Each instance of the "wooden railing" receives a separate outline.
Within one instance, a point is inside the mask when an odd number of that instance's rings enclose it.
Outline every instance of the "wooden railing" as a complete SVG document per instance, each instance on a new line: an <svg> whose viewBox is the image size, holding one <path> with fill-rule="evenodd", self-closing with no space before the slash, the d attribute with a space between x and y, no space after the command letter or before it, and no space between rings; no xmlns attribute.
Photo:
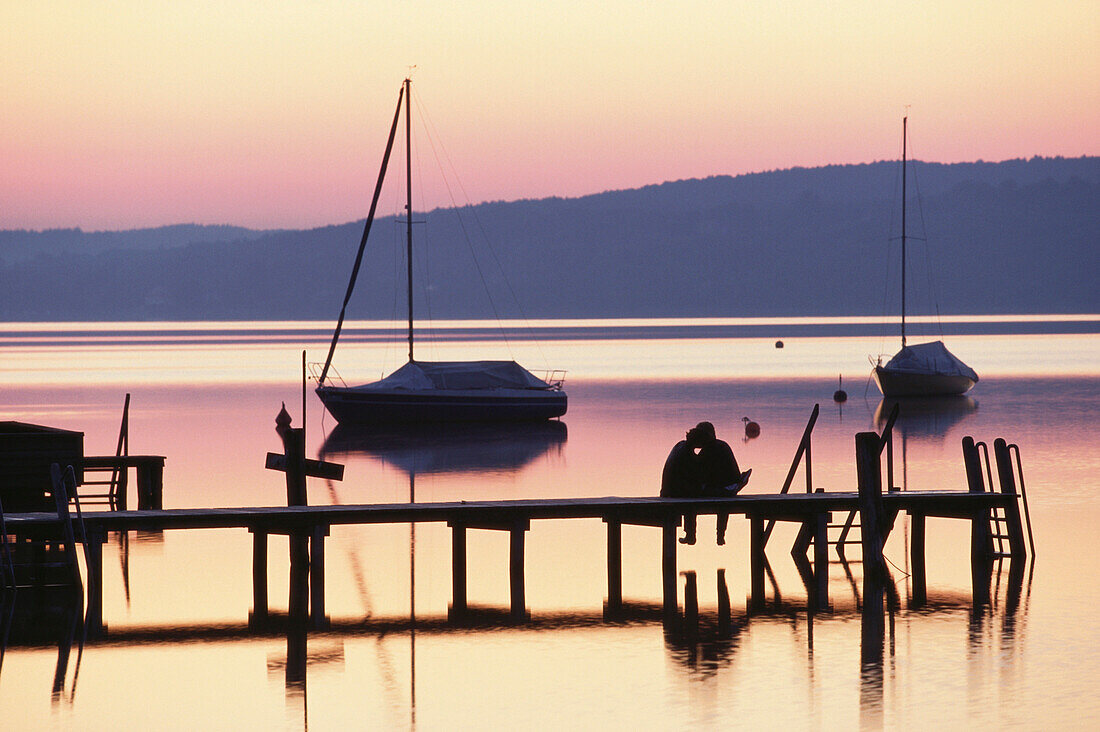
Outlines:
<svg viewBox="0 0 1100 732"><path fill-rule="evenodd" d="M802 458L806 457L806 493L813 493L812 478L812 457L811 436L820 411L819 404L815 404L800 441L785 481L781 489L780 494L788 493ZM765 528L763 539L765 548L776 522L770 520Z"/></svg>

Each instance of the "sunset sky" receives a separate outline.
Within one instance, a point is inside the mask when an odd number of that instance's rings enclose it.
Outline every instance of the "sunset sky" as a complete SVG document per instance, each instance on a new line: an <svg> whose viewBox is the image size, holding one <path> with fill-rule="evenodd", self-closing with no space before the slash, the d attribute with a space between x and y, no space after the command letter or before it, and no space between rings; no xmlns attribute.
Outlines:
<svg viewBox="0 0 1100 732"><path fill-rule="evenodd" d="M91 231L191 222L301 228L364 218L401 81L414 63L414 90L466 192L454 191L456 203L577 195L686 178L899 157L900 120L908 104L914 156L944 162L1100 153L1100 2L996 0L699 2L470 0L464 2L107 0L56 2L4 0L0 13L0 228L80 227ZM438 180L436 158L425 140L414 148L424 185L416 207L450 206L452 201Z"/></svg>

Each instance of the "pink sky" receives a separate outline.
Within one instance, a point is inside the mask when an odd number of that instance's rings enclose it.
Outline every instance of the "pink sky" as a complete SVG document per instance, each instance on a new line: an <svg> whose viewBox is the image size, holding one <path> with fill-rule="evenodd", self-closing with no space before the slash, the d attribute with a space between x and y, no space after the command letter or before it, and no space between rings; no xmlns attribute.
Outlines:
<svg viewBox="0 0 1100 732"><path fill-rule="evenodd" d="M413 63L415 91L462 183L456 203L585 194L691 177L898 158L900 117L909 106L911 137L916 157L943 162L1100 154L1100 4L1094 2L647 2L295 2L105 2L5 3L0 12L0 228L80 227L91 231L190 222L298 228L350 221L365 216L400 82ZM422 137L417 146L418 208L450 205L431 147ZM396 199L386 196L382 211L394 212Z"/></svg>

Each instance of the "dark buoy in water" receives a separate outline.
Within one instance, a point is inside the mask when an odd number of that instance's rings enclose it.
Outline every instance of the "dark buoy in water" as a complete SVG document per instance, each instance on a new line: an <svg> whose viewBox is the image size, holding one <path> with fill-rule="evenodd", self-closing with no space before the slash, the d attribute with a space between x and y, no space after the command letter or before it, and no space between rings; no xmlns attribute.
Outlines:
<svg viewBox="0 0 1100 732"><path fill-rule="evenodd" d="M838 376L838 390L835 391L833 397L834 402L841 403L845 402L847 399L847 394L842 388L842 376Z"/></svg>
<svg viewBox="0 0 1100 732"><path fill-rule="evenodd" d="M749 419L748 417L743 417L743 421L745 425L745 435L749 438L754 438L760 435L760 427L758 423Z"/></svg>
<svg viewBox="0 0 1100 732"><path fill-rule="evenodd" d="M784 348L784 344L782 340L777 340L775 343L775 347L776 349L780 349Z"/></svg>

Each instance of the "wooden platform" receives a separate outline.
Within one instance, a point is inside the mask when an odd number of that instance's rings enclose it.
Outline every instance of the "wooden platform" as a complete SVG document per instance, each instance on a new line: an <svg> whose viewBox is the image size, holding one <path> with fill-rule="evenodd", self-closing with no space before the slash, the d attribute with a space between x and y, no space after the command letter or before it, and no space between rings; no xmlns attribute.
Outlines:
<svg viewBox="0 0 1100 732"><path fill-rule="evenodd" d="M746 515L778 520L800 520L827 511L847 511L859 509L859 494L855 492L771 495L740 495L732 498L680 499L649 497L616 497L425 503L365 504L321 506L202 508L84 512L84 524L89 535L113 531L240 528L278 533L337 525L440 522L475 527L481 525L536 520L588 518L619 521L626 524L663 525L670 520L677 524L682 513ZM1010 505L1016 498L1015 494L948 491L891 492L882 497L887 510L920 513L924 515L969 518L974 509ZM11 533L57 525L55 513L8 513L5 518Z"/></svg>
<svg viewBox="0 0 1100 732"><path fill-rule="evenodd" d="M532 520L599 519L608 525L608 606L613 609L622 604L621 563L621 528L622 524L662 527L662 565L669 605L675 604L676 530L684 513L742 515L752 520L753 596L763 596L763 536L765 521L788 521L818 528L830 519L831 512L860 510L858 492L771 495L745 495L724 499L672 499L653 497L618 497L317 506L215 508L85 512L82 525L74 525L78 540L87 544L93 559L90 608L102 607L101 547L109 532L214 529L245 529L254 534L254 611L263 615L267 606L267 535L272 534L299 534L310 537L310 579L311 613L316 623L322 622L324 611L324 540L333 525L443 522L452 528L453 589L452 612L461 613L467 608L465 533L468 528L510 531L511 602L515 616L524 616L524 537ZM1014 503L1014 494L932 491L883 494L882 500L887 517L903 511L920 516L942 516L974 519L975 513ZM26 513L6 515L8 532L18 534L57 530L57 514ZM814 555L824 557L828 547L817 543ZM825 581L818 582L820 592L827 592Z"/></svg>

